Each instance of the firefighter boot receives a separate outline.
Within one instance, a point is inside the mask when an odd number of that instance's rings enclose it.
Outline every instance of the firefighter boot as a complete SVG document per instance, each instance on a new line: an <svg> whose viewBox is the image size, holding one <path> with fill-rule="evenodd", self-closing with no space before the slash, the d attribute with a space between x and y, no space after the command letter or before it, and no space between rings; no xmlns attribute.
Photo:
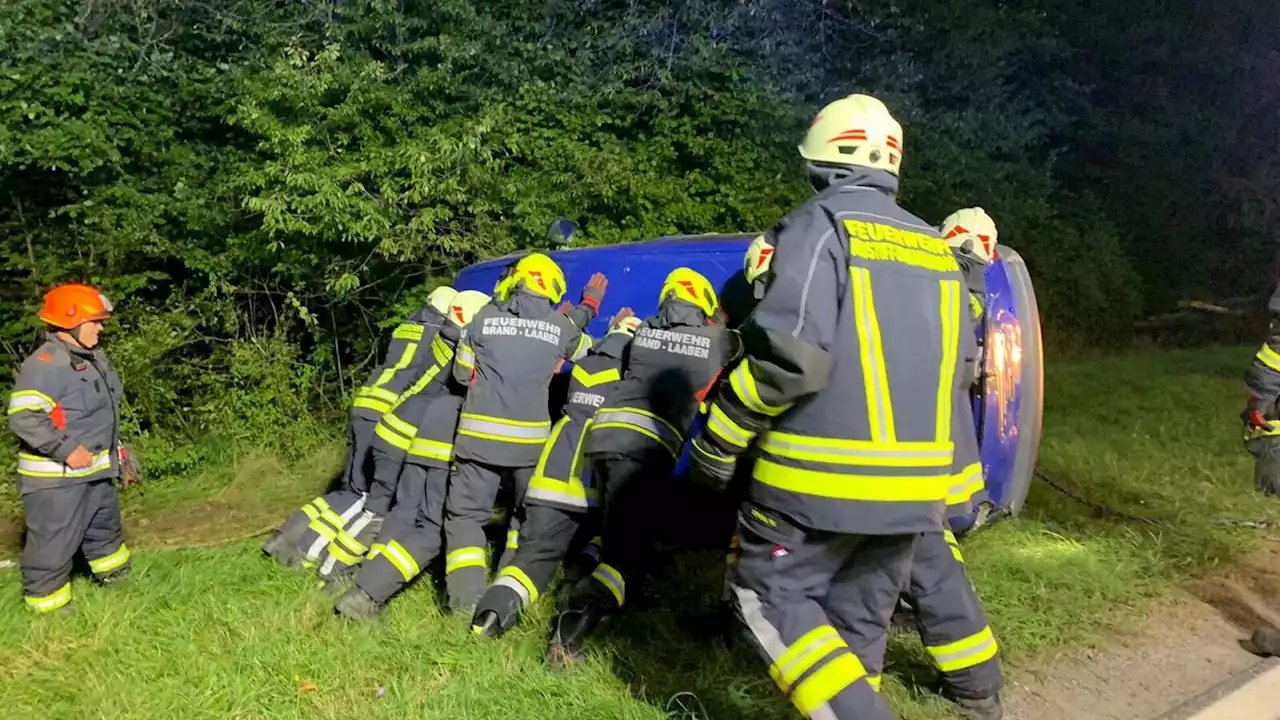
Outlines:
<svg viewBox="0 0 1280 720"><path fill-rule="evenodd" d="M105 587L119 584L128 579L131 574L131 566L127 565L99 576L95 576L96 582Z"/></svg>
<svg viewBox="0 0 1280 720"><path fill-rule="evenodd" d="M335 612L349 619L361 622L374 622L380 620L384 607L357 586L349 588L335 603Z"/></svg>
<svg viewBox="0 0 1280 720"><path fill-rule="evenodd" d="M964 717L968 720L1002 720L1003 712L999 695L995 694L984 698L968 698L956 696L944 692L948 699L959 707Z"/></svg>
<svg viewBox="0 0 1280 720"><path fill-rule="evenodd" d="M609 618L617 606L612 597L602 597L602 593L593 591L585 593L579 588L576 598L572 598L567 609L559 613L554 622L554 628L544 661L550 669L556 670L565 669L577 664L584 658L583 646L585 641L599 625Z"/></svg>
<svg viewBox="0 0 1280 720"><path fill-rule="evenodd" d="M263 553L288 569L299 569L303 566L304 552L299 546L304 535L309 527L305 521L300 522L291 517L282 528L273 533L263 546ZM304 521L306 516L298 512L301 517Z"/></svg>
<svg viewBox="0 0 1280 720"><path fill-rule="evenodd" d="M1270 628L1263 628L1255 631L1251 638L1251 643L1255 649L1259 654L1280 657L1280 629Z"/></svg>
<svg viewBox="0 0 1280 720"><path fill-rule="evenodd" d="M496 638L511 629L518 623L523 604L519 595L511 588L501 585L493 585L483 596L473 617L471 627L472 634L479 638Z"/></svg>

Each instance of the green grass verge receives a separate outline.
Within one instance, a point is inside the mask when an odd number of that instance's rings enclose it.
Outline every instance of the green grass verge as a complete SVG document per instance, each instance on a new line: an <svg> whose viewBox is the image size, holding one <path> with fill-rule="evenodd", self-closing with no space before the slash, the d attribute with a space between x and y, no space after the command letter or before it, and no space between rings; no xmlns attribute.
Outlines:
<svg viewBox="0 0 1280 720"><path fill-rule="evenodd" d="M691 638L677 615L707 608L718 589L718 558L710 554L691 555L654 587L657 601L616 622L587 666L561 676L543 671L540 662L551 602L505 639L488 645L472 642L458 622L437 610L431 586L416 586L393 604L382 627L356 627L331 617L331 599L318 592L312 579L277 569L260 557L254 540L218 549L159 550L166 533L139 539L136 580L128 587L104 591L81 579L74 584L78 615L34 620L21 608L18 572L0 570L0 657L0 705L13 717L72 718L262 717L595 718L793 718L752 654L738 645ZM1228 348L1199 351L1143 351L1106 359L1062 361L1051 365L1041 468L1097 500L1163 521L1158 527L1108 521L1037 483L1022 518L986 529L965 543L970 570L1002 643L1009 672L1058 651L1101 643L1139 617L1149 601L1191 576L1230 562L1260 542L1258 531L1215 528L1211 520L1221 516L1280 519L1280 505L1253 494L1250 459L1239 442L1240 375L1250 351ZM129 498L130 512L176 528L210 522L192 508L218 509L216 489L226 506L277 514L311 492L336 461L331 445L305 463L285 469L261 457L209 475L190 487L168 487ZM947 706L926 692L927 659L915 640L897 638L890 647L886 693L905 719L949 718ZM165 519L187 513L185 526Z"/></svg>

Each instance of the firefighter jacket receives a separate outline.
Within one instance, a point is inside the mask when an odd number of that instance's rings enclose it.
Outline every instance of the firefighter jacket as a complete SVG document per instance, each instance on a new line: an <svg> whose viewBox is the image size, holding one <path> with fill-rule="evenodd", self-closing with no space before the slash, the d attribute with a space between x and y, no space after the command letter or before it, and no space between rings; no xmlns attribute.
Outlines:
<svg viewBox="0 0 1280 720"><path fill-rule="evenodd" d="M467 388L454 445L456 457L502 467L534 467L551 430L549 411L549 384L562 359L577 361L591 347L591 338L581 331L595 314L589 306L580 303L567 317L554 309L549 299L516 288L505 301L494 301L480 310L465 329L453 363L454 378Z"/></svg>
<svg viewBox="0 0 1280 720"><path fill-rule="evenodd" d="M1275 420L1280 417L1280 371L1280 285L1269 298L1268 309L1271 317L1267 339L1257 353L1251 366L1246 375L1246 383L1250 393L1249 410L1260 410L1268 420ZM1280 427L1270 431L1254 429L1245 437L1267 435L1280 435Z"/></svg>
<svg viewBox="0 0 1280 720"><path fill-rule="evenodd" d="M371 420L379 419L402 394L433 366L447 366L452 356L452 347L439 338L441 330L454 328L438 310L427 305L394 329L383 363L373 370L363 386L358 389L352 408L353 413Z"/></svg>
<svg viewBox="0 0 1280 720"><path fill-rule="evenodd" d="M952 253L933 228L896 205L897 178L883 171L860 170L826 187L769 232L774 251L771 284L742 331L746 357L725 379L702 436L728 454L741 453L759 436L750 495L755 502L778 511L809 528L843 533L881 535L936 532L945 517L945 502L955 479L953 410L960 372L974 334L966 308L964 278Z"/></svg>
<svg viewBox="0 0 1280 720"><path fill-rule="evenodd" d="M607 336L583 358L575 364L570 374L563 416L556 423L538 461L525 498L525 503L554 507L567 511L583 512L596 505L598 492L591 486L588 467L584 461L585 440L597 409L604 403L612 388L620 381L623 357L632 338L623 332Z"/></svg>
<svg viewBox="0 0 1280 720"><path fill-rule="evenodd" d="M981 381L982 366L981 359L986 302L986 274L987 264L971 253L954 247L953 252L963 275L968 292L968 308L973 325L976 342L970 346L971 354L965 358L966 369L964 377L969 378L971 383L975 384Z"/></svg>
<svg viewBox="0 0 1280 720"><path fill-rule="evenodd" d="M588 441L587 453L642 457L659 448L668 452L674 461L679 456L688 430L700 404L712 387L722 368L733 359L739 346L736 334L721 326L709 324L703 311L691 304L672 299L662 305L658 314L639 327L626 353L623 378L613 389L595 416Z"/></svg>
<svg viewBox="0 0 1280 720"><path fill-rule="evenodd" d="M17 470L20 494L26 494L40 489L66 486L119 476L119 412L122 389L120 378L103 352L97 349L91 351L71 346L50 333L46 341L22 365L7 404L8 425L21 442ZM93 455L88 467L74 469L65 465L66 457L81 445Z"/></svg>
<svg viewBox="0 0 1280 720"><path fill-rule="evenodd" d="M453 459L453 446L461 404L465 393L444 373L432 376L430 371L403 395L381 419L375 429L376 442L396 449L405 454L405 461L419 466L449 469Z"/></svg>

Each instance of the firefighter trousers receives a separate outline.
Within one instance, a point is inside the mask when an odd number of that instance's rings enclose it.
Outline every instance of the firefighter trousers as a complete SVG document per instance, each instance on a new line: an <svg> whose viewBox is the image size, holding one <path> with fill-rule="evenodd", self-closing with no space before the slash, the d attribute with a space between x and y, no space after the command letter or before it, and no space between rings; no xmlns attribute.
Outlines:
<svg viewBox="0 0 1280 720"><path fill-rule="evenodd" d="M368 497L363 509L377 516L387 516L397 498L397 487L405 461L406 453L398 449L374 443L369 452L371 457L373 470L370 483Z"/></svg>
<svg viewBox="0 0 1280 720"><path fill-rule="evenodd" d="M575 544L582 546L581 539L593 532L597 516L594 512L569 511L556 507L530 504L525 507L523 522L519 529L518 547L510 563L503 565L493 583L482 598L476 612L492 611L497 614L501 628L506 631L515 625L521 612L536 602L545 593L562 561L567 557ZM593 570L600 553L599 538L593 538L574 559L580 565L591 565L585 571Z"/></svg>
<svg viewBox="0 0 1280 720"><path fill-rule="evenodd" d="M449 481L449 470L406 463L402 468L397 489L396 505L387 516L382 528L361 568L357 581L358 587L380 604L385 603L422 573L440 554L443 544L443 509Z"/></svg>
<svg viewBox="0 0 1280 720"><path fill-rule="evenodd" d="M493 514L495 502L504 483L513 486L508 516L510 527L500 566L511 561L519 547L518 530L524 497L534 472L535 467L509 467L489 465L471 460L458 460L455 471L450 479L445 509L444 531L447 553L445 562L446 582L450 609L472 614L486 588L487 568L485 549L488 543L485 528Z"/></svg>
<svg viewBox="0 0 1280 720"><path fill-rule="evenodd" d="M779 513L749 502L739 515L739 555L732 586L737 613L748 638L769 665L771 677L805 717L824 720L891 720L895 716L877 691L865 665L875 652L882 653L889 622L901 588L908 580L917 535L864 536L833 533L801 527Z"/></svg>
<svg viewBox="0 0 1280 720"><path fill-rule="evenodd" d="M922 534L916 547L905 595L916 611L916 619L921 639L951 694L962 698L983 699L994 695L1003 687L997 643L973 586L967 576L958 542L953 534L948 530ZM883 662L883 652L864 659L868 672L878 675Z"/></svg>
<svg viewBox="0 0 1280 720"><path fill-rule="evenodd" d="M1256 457L1255 468L1255 488L1267 495L1280 495L1280 436L1270 435L1251 439L1246 442L1246 448Z"/></svg>
<svg viewBox="0 0 1280 720"><path fill-rule="evenodd" d="M26 527L26 539L21 558L23 589L27 605L37 612L48 612L66 605L71 601L70 579L74 557L77 551L82 552L95 576L101 579L130 567L131 553L125 544L118 496L111 478L82 484L42 489L22 495Z"/></svg>

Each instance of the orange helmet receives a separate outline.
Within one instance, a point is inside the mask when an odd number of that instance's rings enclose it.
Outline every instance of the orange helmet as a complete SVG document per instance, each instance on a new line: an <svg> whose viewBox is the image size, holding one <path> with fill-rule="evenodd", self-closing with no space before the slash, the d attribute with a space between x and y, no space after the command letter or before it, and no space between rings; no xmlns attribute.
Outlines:
<svg viewBox="0 0 1280 720"><path fill-rule="evenodd" d="M106 320L111 317L113 305L99 290L87 285L73 283L59 286L52 289L45 294L45 302L39 314L40 319L51 326L64 330L72 330L86 322Z"/></svg>

